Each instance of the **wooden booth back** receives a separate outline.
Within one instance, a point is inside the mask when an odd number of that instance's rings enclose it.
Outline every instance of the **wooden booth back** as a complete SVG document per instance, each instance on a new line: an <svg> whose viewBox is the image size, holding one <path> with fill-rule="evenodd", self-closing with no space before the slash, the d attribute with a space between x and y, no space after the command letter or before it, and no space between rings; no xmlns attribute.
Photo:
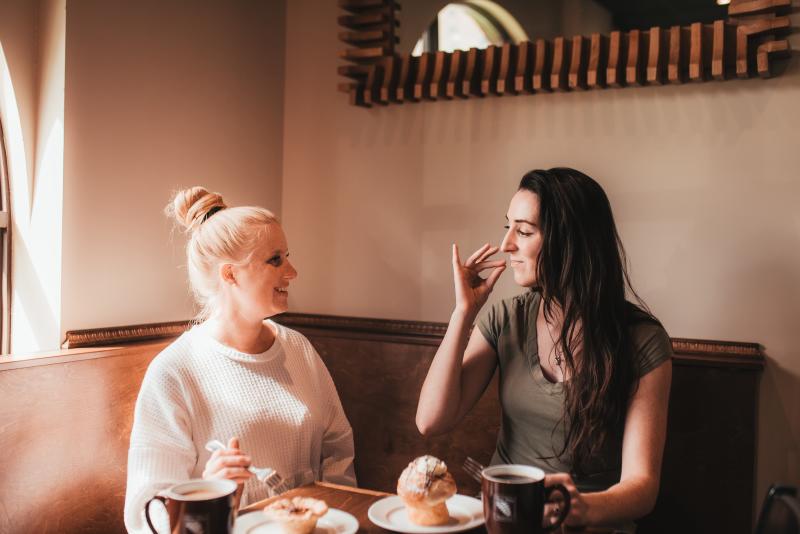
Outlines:
<svg viewBox="0 0 800 534"><path fill-rule="evenodd" d="M125 533L122 517L125 487L127 451L134 404L146 367L169 340L159 340L111 348L87 348L78 353L26 360L0 361L0 504L0 532ZM357 476L360 486L393 492L399 472L416 456L430 453L447 461L463 494L476 494L479 488L460 468L467 455L487 464L492 454L500 421L496 378L470 415L453 431L441 437L423 438L415 428L414 417L420 387L445 328L442 324L288 314L278 320L307 334L330 370L354 432ZM655 511L641 523L639 532L751 532L753 503L757 382L763 359L758 346L751 344L673 340L676 353L668 433L660 497ZM175 333L176 329L152 327L149 332ZM709 481L714 481L715 492L707 492ZM113 339L100 334L97 343Z"/></svg>

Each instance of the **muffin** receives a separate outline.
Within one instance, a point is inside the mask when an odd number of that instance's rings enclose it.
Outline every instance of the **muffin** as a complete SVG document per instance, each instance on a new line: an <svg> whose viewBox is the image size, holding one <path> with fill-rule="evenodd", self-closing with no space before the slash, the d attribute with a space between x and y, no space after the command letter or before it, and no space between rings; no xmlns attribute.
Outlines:
<svg viewBox="0 0 800 534"><path fill-rule="evenodd" d="M287 534L310 534L314 531L318 519L327 513L328 507L324 501L312 498L295 497L291 499L286 498L275 501L265 507L263 511L269 518L279 523Z"/></svg>
<svg viewBox="0 0 800 534"><path fill-rule="evenodd" d="M458 489L444 462L430 455L426 455L417 458L410 463L402 473L398 481L397 492L406 506L410 521L417 525L426 526L442 525L447 523L450 517L445 501L454 495Z"/></svg>

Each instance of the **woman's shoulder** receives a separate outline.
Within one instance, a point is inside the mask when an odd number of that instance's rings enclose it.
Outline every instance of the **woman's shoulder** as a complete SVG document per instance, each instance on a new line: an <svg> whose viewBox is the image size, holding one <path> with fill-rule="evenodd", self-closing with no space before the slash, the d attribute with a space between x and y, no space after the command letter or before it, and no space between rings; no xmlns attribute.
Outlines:
<svg viewBox="0 0 800 534"><path fill-rule="evenodd" d="M631 327L631 336L634 352L634 358L639 368L640 377L673 356L671 338L660 321L651 315L639 310L635 315Z"/></svg>
<svg viewBox="0 0 800 534"><path fill-rule="evenodd" d="M528 311L538 302L539 296L538 292L529 290L523 293L506 298L495 303L491 307L489 313L499 317L509 318L510 317L518 316L520 312Z"/></svg>
<svg viewBox="0 0 800 534"><path fill-rule="evenodd" d="M198 341L193 328L183 333L154 357L151 361L148 367L147 373L153 375L177 374L189 364L191 355L198 350Z"/></svg>
<svg viewBox="0 0 800 534"><path fill-rule="evenodd" d="M172 397L180 395L184 388L187 378L192 372L191 354L193 350L192 343L192 335L187 331L180 336L161 351L149 363L142 382L139 395L140 398L161 398L165 396Z"/></svg>
<svg viewBox="0 0 800 534"><path fill-rule="evenodd" d="M510 332L525 330L534 311L540 295L533 291L527 291L521 294L504 299L492 305L478 322L478 327L492 347L498 351L497 340Z"/></svg>
<svg viewBox="0 0 800 534"><path fill-rule="evenodd" d="M292 328L288 327L268 318L267 323L272 326L276 333L276 337L283 346L285 351L292 352L300 352L308 356L312 356L317 357L316 351L308 338L300 332Z"/></svg>

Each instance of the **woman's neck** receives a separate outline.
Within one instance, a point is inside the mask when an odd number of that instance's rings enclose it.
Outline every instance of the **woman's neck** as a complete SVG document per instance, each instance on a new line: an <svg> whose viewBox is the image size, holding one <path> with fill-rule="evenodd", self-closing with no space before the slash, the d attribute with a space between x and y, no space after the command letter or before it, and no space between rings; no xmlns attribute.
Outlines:
<svg viewBox="0 0 800 534"><path fill-rule="evenodd" d="M545 312L544 297L542 303L539 307L539 313L537 319L537 328L545 328L548 338L548 340L551 344L553 351L558 353L561 358L565 355L561 349L561 337L564 324L564 314L563 309L557 302L552 302L548 313ZM567 340L575 363L580 359L580 338L582 334L582 325L579 319L572 327L567 335L571 337Z"/></svg>
<svg viewBox="0 0 800 534"><path fill-rule="evenodd" d="M266 351L273 345L276 335L272 327L262 320L248 320L237 314L220 310L205 322L212 337L221 343L238 351L249 354L258 354Z"/></svg>

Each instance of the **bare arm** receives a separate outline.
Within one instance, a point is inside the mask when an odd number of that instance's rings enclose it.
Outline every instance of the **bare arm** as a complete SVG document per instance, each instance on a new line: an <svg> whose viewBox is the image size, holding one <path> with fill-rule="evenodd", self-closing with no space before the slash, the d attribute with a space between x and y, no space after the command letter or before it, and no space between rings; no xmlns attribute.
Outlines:
<svg viewBox="0 0 800 534"><path fill-rule="evenodd" d="M456 296L456 305L443 340L432 362L421 391L416 417L416 424L422 434L427 435L443 433L453 428L473 406L487 386L497 365L497 357L494 350L477 329L468 337L471 325L505 267L503 260L487 261L488 257L497 252L497 248L487 245L480 248L463 265L460 260L457 247L453 245L453 267ZM493 269L486 279L481 278L478 273L487 269Z"/></svg>
<svg viewBox="0 0 800 534"><path fill-rule="evenodd" d="M419 430L423 435L434 435L449 431L465 416L480 397L491 379L496 368L497 358L495 352L478 329L474 329L467 342L467 337L470 321L454 312L449 323L447 332L432 363L422 388L416 416L416 423Z"/></svg>
<svg viewBox="0 0 800 534"><path fill-rule="evenodd" d="M574 504L565 523L571 525L602 525L639 518L650 512L655 504L658 493L662 459L666 434L668 403L672 372L671 360L667 360L640 379L638 388L630 401L625 423L622 452L622 465L620 482L601 492L591 493L579 493L568 475L562 473L546 476L546 484L563 483L570 492Z"/></svg>

